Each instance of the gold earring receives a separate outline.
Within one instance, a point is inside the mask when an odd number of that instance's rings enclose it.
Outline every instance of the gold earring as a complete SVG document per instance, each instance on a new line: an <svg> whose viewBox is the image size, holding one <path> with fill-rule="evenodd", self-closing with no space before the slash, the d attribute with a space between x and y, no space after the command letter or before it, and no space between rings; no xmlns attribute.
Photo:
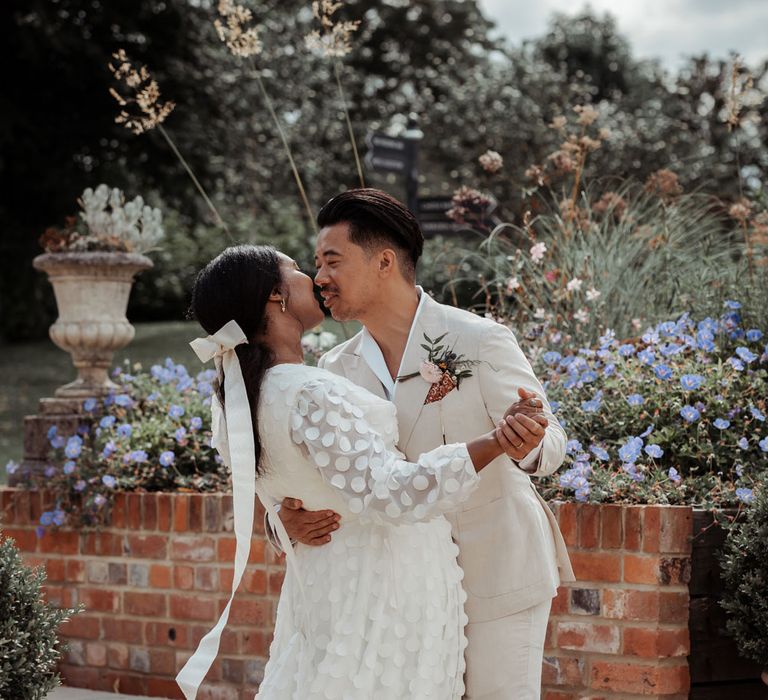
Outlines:
<svg viewBox="0 0 768 700"><path fill-rule="evenodd" d="M284 313L286 310L286 303L284 298L281 298L280 302L281 304L281 311Z"/></svg>

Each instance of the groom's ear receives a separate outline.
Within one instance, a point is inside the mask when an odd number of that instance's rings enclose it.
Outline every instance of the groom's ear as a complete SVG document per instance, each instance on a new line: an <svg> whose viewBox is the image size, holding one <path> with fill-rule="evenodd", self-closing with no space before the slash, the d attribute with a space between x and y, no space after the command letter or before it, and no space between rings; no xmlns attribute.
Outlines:
<svg viewBox="0 0 768 700"><path fill-rule="evenodd" d="M394 250L386 248L379 252L378 257L378 270L381 276L387 276L398 270L397 256Z"/></svg>

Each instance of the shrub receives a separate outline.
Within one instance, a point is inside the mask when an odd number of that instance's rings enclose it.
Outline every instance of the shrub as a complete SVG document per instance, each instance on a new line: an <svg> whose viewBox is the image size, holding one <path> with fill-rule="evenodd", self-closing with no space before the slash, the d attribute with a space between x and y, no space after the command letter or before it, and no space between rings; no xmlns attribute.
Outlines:
<svg viewBox="0 0 768 700"><path fill-rule="evenodd" d="M695 323L688 314L648 329L643 335L620 342L608 330L595 346L572 352L547 351L535 358L556 413L569 436L565 463L559 474L541 481L547 496L597 502L684 503L708 507L730 506L751 499L753 486L768 474L768 427L766 423L768 388L768 349L760 329L743 329L737 301L728 301L726 311L717 319L705 318Z"/></svg>
<svg viewBox="0 0 768 700"><path fill-rule="evenodd" d="M730 527L721 557L722 577L725 585L721 603L728 615L726 627L729 634L735 638L741 655L756 661L764 668L768 668L768 559L765 555L765 544L768 540L768 493L764 487L754 491L754 501L747 509L744 517L735 521Z"/></svg>
<svg viewBox="0 0 768 700"><path fill-rule="evenodd" d="M41 599L41 587L45 580L45 570L41 567L32 569L24 565L13 539L0 540L0 697L18 700L40 700L61 683L56 667L61 653L58 647L57 630L60 624L72 615L78 613L80 609L58 609Z"/></svg>

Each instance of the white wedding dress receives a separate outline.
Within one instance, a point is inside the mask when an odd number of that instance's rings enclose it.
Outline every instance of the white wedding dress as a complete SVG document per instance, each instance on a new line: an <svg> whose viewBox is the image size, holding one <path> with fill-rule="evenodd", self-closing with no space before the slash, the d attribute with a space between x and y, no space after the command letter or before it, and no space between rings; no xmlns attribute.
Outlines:
<svg viewBox="0 0 768 700"><path fill-rule="evenodd" d="M341 515L340 528L333 535L331 544L319 547L294 545L278 606L276 627L263 682L256 697L262 700L344 699L349 700L459 699L463 696L465 600L451 529L442 513L453 509L472 492L479 480L464 444L445 445L421 456L418 463L408 463L396 449L397 429L395 406L341 377L318 368L284 364L269 369L264 380L258 418L263 452L261 476L257 480L261 497L278 504L286 496L301 499L306 510L332 509Z"/></svg>

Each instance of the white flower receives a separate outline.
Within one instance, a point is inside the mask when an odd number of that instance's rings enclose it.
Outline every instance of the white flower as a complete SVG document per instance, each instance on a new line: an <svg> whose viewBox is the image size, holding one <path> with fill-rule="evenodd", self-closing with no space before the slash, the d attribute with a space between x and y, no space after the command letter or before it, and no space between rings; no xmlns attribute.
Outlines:
<svg viewBox="0 0 768 700"><path fill-rule="evenodd" d="M601 295L600 291L593 287L587 291L586 294L587 301L594 301L598 299Z"/></svg>
<svg viewBox="0 0 768 700"><path fill-rule="evenodd" d="M517 278L513 276L508 279L506 288L507 290L507 294L513 294L515 290L519 289L521 285Z"/></svg>
<svg viewBox="0 0 768 700"><path fill-rule="evenodd" d="M530 253L532 260L536 263L540 262L543 258L547 250L546 244L544 242L540 242L533 245L530 249Z"/></svg>
<svg viewBox="0 0 768 700"><path fill-rule="evenodd" d="M538 307L534 313L534 317L537 319L546 319L547 317L547 313L545 309L541 307Z"/></svg>
<svg viewBox="0 0 768 700"><path fill-rule="evenodd" d="M426 382L433 384L440 381L442 377L442 370L433 363L425 361L420 364L419 373Z"/></svg>
<svg viewBox="0 0 768 700"><path fill-rule="evenodd" d="M478 158L480 165L486 172L495 173L499 171L503 166L503 158L498 152L489 149Z"/></svg>
<svg viewBox="0 0 768 700"><path fill-rule="evenodd" d="M589 319L589 314L586 309L582 308L574 314L574 318L578 321L582 323L586 323Z"/></svg>
<svg viewBox="0 0 768 700"><path fill-rule="evenodd" d="M571 292L576 291L580 291L583 284L583 281L577 277L575 277L568 282L566 286L567 290Z"/></svg>
<svg viewBox="0 0 768 700"><path fill-rule="evenodd" d="M312 350L324 351L335 347L338 343L338 338L334 333L327 331L314 331L306 334L302 337L302 345L306 348Z"/></svg>

